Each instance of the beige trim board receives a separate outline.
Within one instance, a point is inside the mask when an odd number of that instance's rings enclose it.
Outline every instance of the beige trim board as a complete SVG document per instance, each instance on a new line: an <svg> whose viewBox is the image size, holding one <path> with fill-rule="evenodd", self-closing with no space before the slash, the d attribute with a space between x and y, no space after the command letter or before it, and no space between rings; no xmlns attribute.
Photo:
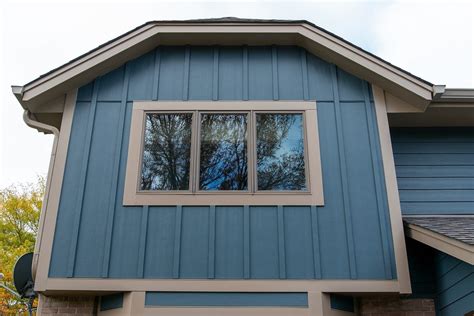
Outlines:
<svg viewBox="0 0 474 316"><path fill-rule="evenodd" d="M435 107L430 105L424 113L390 113L389 118L390 126L393 127L457 127L474 126L474 108L470 107Z"/></svg>
<svg viewBox="0 0 474 316"><path fill-rule="evenodd" d="M101 292L136 291L169 291L214 292L318 292L343 293L399 293L399 286L397 280L239 280L215 279L211 280L183 279L107 279L85 278L48 278L46 286L47 290L46 293L55 294L80 291L85 292L93 292L97 293Z"/></svg>
<svg viewBox="0 0 474 316"><path fill-rule="evenodd" d="M45 286L48 275L53 242L62 184L65 169L66 159L72 124L73 116L77 94L77 89L69 92L66 97L60 132L56 149L53 145L52 154L56 156L51 161L50 170L48 174L48 186L46 189L48 193L43 202L45 206L41 213L42 218L37 241L35 247L35 263L37 261L35 275L35 291L41 291L45 290Z"/></svg>
<svg viewBox="0 0 474 316"><path fill-rule="evenodd" d="M200 102L186 101L136 101L133 105L129 141L123 204L127 205L320 205L324 205L324 198L317 116L317 106L315 101L204 101ZM249 117L248 142L249 146L248 157L249 191L242 192L214 191L203 192L195 188L198 177L198 135L199 129L197 122L198 111L235 112L244 111L250 115L259 111L298 113L303 113L304 122L303 129L305 144L305 167L308 191L256 191L256 175L255 168L256 162L254 126L252 124L254 117ZM185 111L194 113L193 126L193 136L191 150L190 179L196 183L190 183L190 190L184 191L140 191L139 186L145 122L145 113L158 111L171 112Z"/></svg>
<svg viewBox="0 0 474 316"><path fill-rule="evenodd" d="M238 316L296 316L353 316L357 314L334 309L330 307L330 296L328 293L316 292L308 292L308 307L246 307L242 306L236 307L194 307L190 306L184 307L145 307L145 300L146 292L141 292L135 292L125 293L123 308L102 311L98 310L98 316L123 316L132 315L136 316L143 315L159 315L186 316L190 315L197 316L219 316L223 315Z"/></svg>
<svg viewBox="0 0 474 316"><path fill-rule="evenodd" d="M275 307L201 307L145 307L141 315L152 316L166 315L173 316L220 316L224 315L229 316L311 316L309 308Z"/></svg>
<svg viewBox="0 0 474 316"><path fill-rule="evenodd" d="M170 23L158 22L145 25L130 33L118 38L87 54L20 88L16 87L13 89L23 106L33 110L43 106L45 102L55 98L73 87L78 87L140 55L144 54L159 45L253 45L290 44L302 46L310 52L328 61L336 64L340 67L356 76L378 85L398 97L408 102L419 105L423 109L432 101L433 87L421 80L404 72L388 63L381 60L349 44L337 37L322 30L305 23L298 24L266 23L253 24L249 23Z"/></svg>
<svg viewBox="0 0 474 316"><path fill-rule="evenodd" d="M470 245L448 237L444 235L434 232L422 227L412 224L406 224L405 227L406 228L405 232L406 236L425 244L472 265L474 265L474 246Z"/></svg>
<svg viewBox="0 0 474 316"><path fill-rule="evenodd" d="M405 294L411 294L411 287L407 255L403 227L399 194L397 180L395 170L395 166L391 140L387 114L387 110L385 98L385 92L378 86L372 85L376 114L378 129L380 137L380 141L383 165L390 217L390 221L394 248L397 274L400 286L400 293Z"/></svg>

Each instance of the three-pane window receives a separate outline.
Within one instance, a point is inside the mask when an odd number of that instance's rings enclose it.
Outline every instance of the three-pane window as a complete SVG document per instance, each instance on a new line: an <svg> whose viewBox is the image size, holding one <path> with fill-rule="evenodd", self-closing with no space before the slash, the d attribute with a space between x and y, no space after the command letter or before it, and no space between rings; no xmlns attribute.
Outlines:
<svg viewBox="0 0 474 316"><path fill-rule="evenodd" d="M144 135L142 149L141 171L139 191L175 191L208 192L224 191L228 192L287 191L304 191L308 190L304 125L305 121L304 112L292 111L271 112L266 111L219 112L194 111L190 112L145 112Z"/></svg>

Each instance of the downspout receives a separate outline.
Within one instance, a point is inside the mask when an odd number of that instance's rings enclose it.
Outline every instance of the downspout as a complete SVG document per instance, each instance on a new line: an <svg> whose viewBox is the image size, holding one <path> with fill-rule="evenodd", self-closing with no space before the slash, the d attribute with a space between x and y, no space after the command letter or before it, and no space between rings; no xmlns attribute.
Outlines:
<svg viewBox="0 0 474 316"><path fill-rule="evenodd" d="M23 115L23 119L27 126L28 126L46 134L53 134L54 136L53 145L50 160L46 182L45 194L43 200L39 221L38 231L34 249L34 252L32 266L32 271L33 279L35 279L39 255L39 251L41 247L41 244L44 226L44 222L48 208L49 197L50 191L50 187L55 160L57 151L57 147L59 136L59 131L56 127L37 121L33 114L29 110L25 110Z"/></svg>

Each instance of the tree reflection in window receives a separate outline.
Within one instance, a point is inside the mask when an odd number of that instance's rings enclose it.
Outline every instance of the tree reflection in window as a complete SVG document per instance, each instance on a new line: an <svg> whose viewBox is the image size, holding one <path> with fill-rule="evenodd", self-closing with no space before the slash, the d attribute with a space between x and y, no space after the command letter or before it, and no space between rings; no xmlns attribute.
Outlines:
<svg viewBox="0 0 474 316"><path fill-rule="evenodd" d="M257 176L258 190L306 190L304 153L303 122L303 115L297 113L287 114L264 113L256 113L257 162Z"/></svg>
<svg viewBox="0 0 474 316"><path fill-rule="evenodd" d="M248 190L247 149L247 114L201 114L200 144L200 171L199 186L200 190Z"/></svg>
<svg viewBox="0 0 474 316"><path fill-rule="evenodd" d="M142 163L141 184L141 190L189 190L189 185L190 162L191 144L192 120L192 113L163 114L151 113L146 115L143 159Z"/></svg>

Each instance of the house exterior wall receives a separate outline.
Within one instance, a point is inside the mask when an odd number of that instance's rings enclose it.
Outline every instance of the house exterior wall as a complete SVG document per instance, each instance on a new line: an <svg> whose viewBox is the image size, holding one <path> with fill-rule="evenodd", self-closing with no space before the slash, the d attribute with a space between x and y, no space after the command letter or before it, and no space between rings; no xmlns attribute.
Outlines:
<svg viewBox="0 0 474 316"><path fill-rule="evenodd" d="M441 252L437 251L434 258L436 274L436 281L435 279L437 293L435 299L437 314L444 316L464 315L474 311L474 266Z"/></svg>
<svg viewBox="0 0 474 316"><path fill-rule="evenodd" d="M73 120L49 272L49 277L160 279L342 279L391 280L397 278L378 133L371 90L367 82L354 77L297 47L275 46L267 47L161 47L101 77L79 89ZM270 205L266 206L168 206L150 205L127 207L122 206L132 102L136 100L317 100L325 206Z"/></svg>
<svg viewBox="0 0 474 316"><path fill-rule="evenodd" d="M470 127L461 128L448 127L444 128L395 128L391 130L402 212L405 215L452 214L474 214L474 128Z"/></svg>
<svg viewBox="0 0 474 316"><path fill-rule="evenodd" d="M408 249L410 271L413 293L410 298L419 299L433 299L435 304L435 308L437 315L449 316L464 315L474 311L474 266L416 241L409 239L407 243Z"/></svg>

